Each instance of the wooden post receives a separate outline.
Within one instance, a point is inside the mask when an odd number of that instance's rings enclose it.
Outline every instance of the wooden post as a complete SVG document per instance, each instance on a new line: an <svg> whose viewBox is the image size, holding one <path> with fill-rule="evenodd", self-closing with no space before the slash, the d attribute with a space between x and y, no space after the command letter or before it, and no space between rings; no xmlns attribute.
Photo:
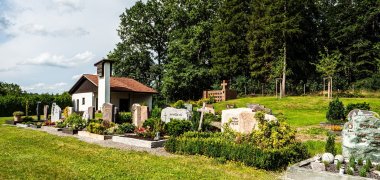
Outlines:
<svg viewBox="0 0 380 180"><path fill-rule="evenodd" d="M304 84L304 96L306 93L306 84Z"/></svg>

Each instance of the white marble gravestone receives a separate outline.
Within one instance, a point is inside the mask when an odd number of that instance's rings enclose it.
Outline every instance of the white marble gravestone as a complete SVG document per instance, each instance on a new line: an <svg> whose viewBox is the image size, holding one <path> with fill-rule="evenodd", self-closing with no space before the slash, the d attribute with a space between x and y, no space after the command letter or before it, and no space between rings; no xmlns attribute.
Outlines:
<svg viewBox="0 0 380 180"><path fill-rule="evenodd" d="M61 112L62 114L61 108L57 105L55 104L57 103L53 103L52 105L51 112L51 121L54 122L59 121L61 118Z"/></svg>
<svg viewBox="0 0 380 180"><path fill-rule="evenodd" d="M170 107L166 107L168 108L164 108L161 112L161 120L166 123L170 122L171 119L188 120L190 119L190 111L189 111L186 109L178 109Z"/></svg>

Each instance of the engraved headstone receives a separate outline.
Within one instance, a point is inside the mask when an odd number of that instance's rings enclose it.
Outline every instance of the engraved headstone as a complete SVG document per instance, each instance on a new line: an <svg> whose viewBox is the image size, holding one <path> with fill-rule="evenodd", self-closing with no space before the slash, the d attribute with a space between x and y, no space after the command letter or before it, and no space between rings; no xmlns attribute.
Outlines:
<svg viewBox="0 0 380 180"><path fill-rule="evenodd" d="M45 105L44 108L44 120L49 120L49 117L48 119L49 116L49 112L48 114L49 110L49 105Z"/></svg>
<svg viewBox="0 0 380 180"><path fill-rule="evenodd" d="M350 112L348 116L348 122L345 123L342 132L342 148L344 157L349 157L353 156L356 158L360 158L365 159L370 158L374 162L380 163L380 123L379 116L376 112L355 109Z"/></svg>
<svg viewBox="0 0 380 180"><path fill-rule="evenodd" d="M254 130L258 130L258 122L255 118L254 115L255 117L256 112L251 112L253 111L249 108L238 108L234 109L222 110L222 126L226 123L230 123L229 126L231 129L237 132L244 133L250 133ZM276 120L277 120L273 115L265 114L265 120L269 121ZM221 131L224 131L223 127Z"/></svg>
<svg viewBox="0 0 380 180"><path fill-rule="evenodd" d="M88 106L88 113L89 119L95 119L95 107L94 106L90 106L89 108Z"/></svg>
<svg viewBox="0 0 380 180"><path fill-rule="evenodd" d="M102 118L104 122L105 121L112 122L114 119L114 105L110 103L104 103L103 106L102 111L103 109L103 114Z"/></svg>
<svg viewBox="0 0 380 180"><path fill-rule="evenodd" d="M148 119L148 107L146 106L142 106L139 104L133 104L132 107L132 123L137 127L142 127L142 126L146 119Z"/></svg>
<svg viewBox="0 0 380 180"><path fill-rule="evenodd" d="M193 105L191 104L186 103L185 105L184 103L185 108L189 111L192 112L193 110Z"/></svg>
<svg viewBox="0 0 380 180"><path fill-rule="evenodd" d="M57 103L53 103L52 105L51 112L51 121L54 122L55 122L61 119L61 112L62 114L61 108L57 105L55 104Z"/></svg>
<svg viewBox="0 0 380 180"><path fill-rule="evenodd" d="M72 107L67 107L67 111L69 113L67 113L69 117L74 111L74 108ZM66 116L66 118L67 118L67 117Z"/></svg>
<svg viewBox="0 0 380 180"><path fill-rule="evenodd" d="M170 107L166 107L168 108L164 108L161 112L161 120L166 123L170 122L171 119L188 120L190 119L190 111L189 111L186 109L178 109Z"/></svg>

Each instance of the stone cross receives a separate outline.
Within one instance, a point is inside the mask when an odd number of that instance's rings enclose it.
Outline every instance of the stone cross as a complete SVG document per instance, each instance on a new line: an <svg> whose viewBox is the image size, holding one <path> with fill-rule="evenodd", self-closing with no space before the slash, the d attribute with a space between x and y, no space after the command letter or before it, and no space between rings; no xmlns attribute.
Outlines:
<svg viewBox="0 0 380 180"><path fill-rule="evenodd" d="M222 84L221 84L223 92L224 90L225 92L227 85L228 85L226 80L223 80Z"/></svg>
<svg viewBox="0 0 380 180"><path fill-rule="evenodd" d="M204 114L207 110L208 111L206 108L206 104L204 101L203 104L202 108L197 110L199 112L201 112L201 115L199 124L198 131L201 131L202 127L203 120Z"/></svg>

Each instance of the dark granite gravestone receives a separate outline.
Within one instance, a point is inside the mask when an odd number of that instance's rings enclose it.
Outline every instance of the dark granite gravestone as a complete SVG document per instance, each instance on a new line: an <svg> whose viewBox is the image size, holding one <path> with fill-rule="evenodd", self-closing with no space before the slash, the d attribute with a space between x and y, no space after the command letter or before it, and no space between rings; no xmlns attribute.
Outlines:
<svg viewBox="0 0 380 180"><path fill-rule="evenodd" d="M37 103L36 112L37 116L37 120L40 121L41 120L40 115L41 115L40 110L41 112L40 108L41 110L40 106L41 102L39 100Z"/></svg>
<svg viewBox="0 0 380 180"><path fill-rule="evenodd" d="M94 106L90 106L89 108L88 106L88 115L89 119L95 119L95 107Z"/></svg>
<svg viewBox="0 0 380 180"><path fill-rule="evenodd" d="M45 105L44 108L44 120L48 120L48 119L49 113L48 115L49 109L49 105Z"/></svg>
<svg viewBox="0 0 380 180"><path fill-rule="evenodd" d="M113 122L116 122L117 118L119 115L119 108L118 107L114 107L114 111Z"/></svg>
<svg viewBox="0 0 380 180"><path fill-rule="evenodd" d="M102 118L104 122L105 121L112 122L114 118L114 105L110 103L104 103L103 106L103 114Z"/></svg>

